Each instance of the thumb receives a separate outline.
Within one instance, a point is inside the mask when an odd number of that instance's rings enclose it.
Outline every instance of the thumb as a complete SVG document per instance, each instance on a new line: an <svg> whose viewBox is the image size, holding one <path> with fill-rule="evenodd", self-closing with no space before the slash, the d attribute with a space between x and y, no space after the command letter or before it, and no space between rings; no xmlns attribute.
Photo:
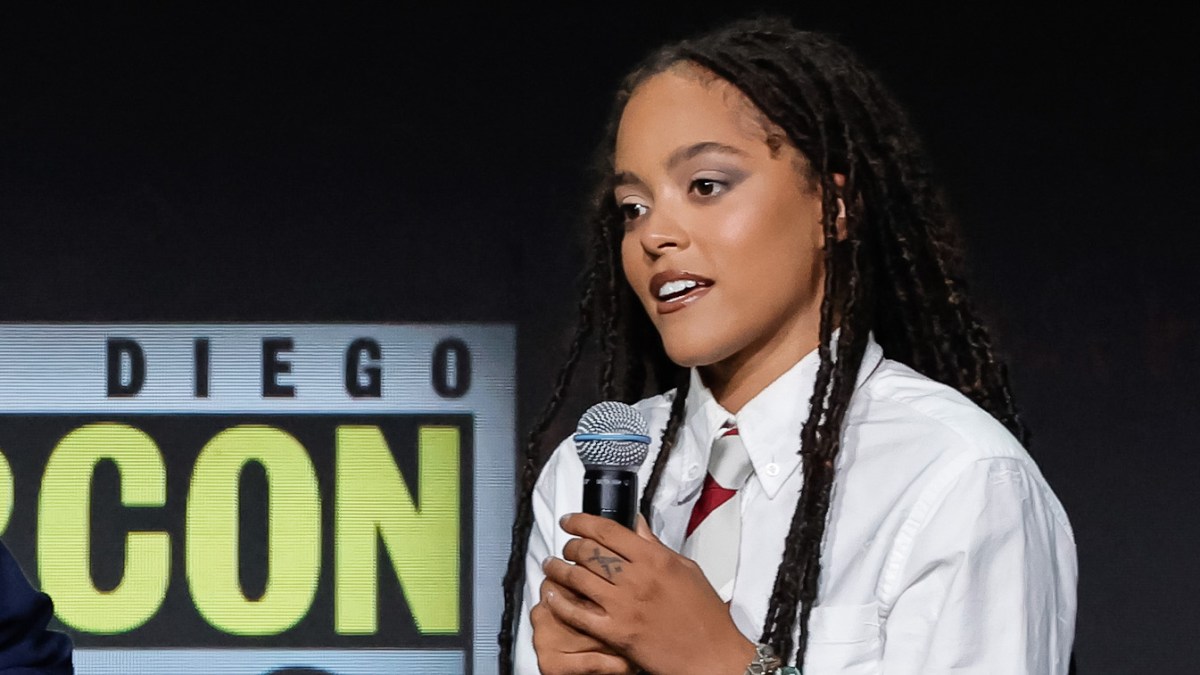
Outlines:
<svg viewBox="0 0 1200 675"><path fill-rule="evenodd" d="M638 513L635 530L638 535L644 539L657 543L659 540L653 533L644 516Z"/></svg>

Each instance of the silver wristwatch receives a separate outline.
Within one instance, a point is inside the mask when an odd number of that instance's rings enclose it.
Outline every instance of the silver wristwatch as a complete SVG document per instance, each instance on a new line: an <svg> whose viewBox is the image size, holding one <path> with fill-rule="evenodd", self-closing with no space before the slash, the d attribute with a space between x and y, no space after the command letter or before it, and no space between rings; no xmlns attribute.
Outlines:
<svg viewBox="0 0 1200 675"><path fill-rule="evenodd" d="M802 675L797 668L790 666L784 666L782 662L775 654L773 649L767 644L758 643L756 647L755 657L746 669L745 675Z"/></svg>

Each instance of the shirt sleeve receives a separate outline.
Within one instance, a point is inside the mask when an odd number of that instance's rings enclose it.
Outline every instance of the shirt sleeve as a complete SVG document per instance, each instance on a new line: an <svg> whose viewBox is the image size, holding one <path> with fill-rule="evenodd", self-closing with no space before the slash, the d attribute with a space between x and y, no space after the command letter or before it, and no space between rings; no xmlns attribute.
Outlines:
<svg viewBox="0 0 1200 675"><path fill-rule="evenodd" d="M53 614L53 604L46 594L35 591L6 547L0 542L0 675L67 675L73 672L71 641L66 635L48 630L47 625Z"/></svg>
<svg viewBox="0 0 1200 675"><path fill-rule="evenodd" d="M566 439L556 450L544 467L532 497L534 521L531 530L525 560L525 578L517 632L514 645L514 670L516 675L539 675L536 654L533 647L530 609L539 602L541 584L545 577L541 566L544 559L551 555L562 555L562 537L556 536L559 531L558 519L572 509L558 503L567 498L562 487L572 485L581 486L583 470L574 452L570 452L570 439ZM573 510L580 510L577 503Z"/></svg>
<svg viewBox="0 0 1200 675"><path fill-rule="evenodd" d="M884 578L885 594L893 596L884 624L884 675L1066 675L1073 640L1076 603L1077 560L1072 532L1063 510L1034 467L1019 458L973 459L948 474L940 484L929 487L900 533Z"/></svg>

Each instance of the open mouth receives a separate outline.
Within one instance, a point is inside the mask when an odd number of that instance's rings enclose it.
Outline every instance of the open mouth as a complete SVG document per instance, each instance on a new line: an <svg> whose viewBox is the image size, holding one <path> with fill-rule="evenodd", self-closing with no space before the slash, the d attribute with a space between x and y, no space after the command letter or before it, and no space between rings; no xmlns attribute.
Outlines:
<svg viewBox="0 0 1200 675"><path fill-rule="evenodd" d="M651 280L650 289L653 296L662 307L685 303L704 294L714 283L711 279L684 272L665 272L654 275Z"/></svg>
<svg viewBox="0 0 1200 675"><path fill-rule="evenodd" d="M691 279L681 279L668 282L659 289L657 296L659 300L668 302L680 299L695 289L701 287L701 283Z"/></svg>

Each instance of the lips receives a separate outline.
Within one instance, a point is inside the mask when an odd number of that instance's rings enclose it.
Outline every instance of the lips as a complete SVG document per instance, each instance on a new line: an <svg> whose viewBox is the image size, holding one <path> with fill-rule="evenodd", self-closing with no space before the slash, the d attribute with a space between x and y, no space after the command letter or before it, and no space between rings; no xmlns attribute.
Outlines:
<svg viewBox="0 0 1200 675"><path fill-rule="evenodd" d="M707 293L715 281L702 276L682 271L666 271L654 275L650 280L649 289L652 297L656 300L658 314L666 314L680 310L694 302Z"/></svg>

